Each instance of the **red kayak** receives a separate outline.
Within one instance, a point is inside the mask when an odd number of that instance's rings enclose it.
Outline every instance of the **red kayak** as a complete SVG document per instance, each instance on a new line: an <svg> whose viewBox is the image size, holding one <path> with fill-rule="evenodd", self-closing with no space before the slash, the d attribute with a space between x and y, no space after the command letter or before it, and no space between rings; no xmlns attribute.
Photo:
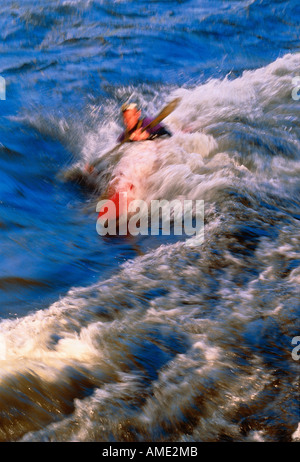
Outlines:
<svg viewBox="0 0 300 462"><path fill-rule="evenodd" d="M105 215L105 220L115 220L116 222L126 213L127 215L128 208L130 203L133 199L133 195L132 192L134 188L134 184L130 184L127 191L123 189L116 192L111 196L107 200L101 208L98 217L98 219ZM115 207L112 207L112 202Z"/></svg>

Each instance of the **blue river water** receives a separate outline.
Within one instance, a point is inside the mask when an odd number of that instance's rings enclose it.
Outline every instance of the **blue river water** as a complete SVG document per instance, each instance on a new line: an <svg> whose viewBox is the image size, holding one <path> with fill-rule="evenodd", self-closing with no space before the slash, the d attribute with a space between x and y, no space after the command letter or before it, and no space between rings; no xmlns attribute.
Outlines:
<svg viewBox="0 0 300 462"><path fill-rule="evenodd" d="M299 441L299 353L292 354L294 337L300 336L299 314L300 254L300 102L297 91L300 84L299 1L216 0L116 1L108 0L9 0L0 2L0 74L6 85L0 96L0 441ZM202 244L186 236L100 237L96 230L96 201L108 187L133 183L138 197L149 203L154 199L204 200L204 240ZM180 96L180 104L164 121L173 134L171 138L127 144L108 156L123 128L119 107L128 100L137 102L145 115L154 116L170 101ZM100 174L91 183L75 182L71 172L83 172L87 162L99 160Z"/></svg>

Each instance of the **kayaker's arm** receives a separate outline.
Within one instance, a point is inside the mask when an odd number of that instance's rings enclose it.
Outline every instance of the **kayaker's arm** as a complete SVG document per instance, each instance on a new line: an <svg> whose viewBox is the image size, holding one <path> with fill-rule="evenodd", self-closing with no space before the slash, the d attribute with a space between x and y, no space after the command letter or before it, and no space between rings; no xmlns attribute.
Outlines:
<svg viewBox="0 0 300 462"><path fill-rule="evenodd" d="M131 134L130 139L132 141L139 141L146 140L149 138L150 134L147 130L143 131L142 132L142 128L140 128L136 130Z"/></svg>

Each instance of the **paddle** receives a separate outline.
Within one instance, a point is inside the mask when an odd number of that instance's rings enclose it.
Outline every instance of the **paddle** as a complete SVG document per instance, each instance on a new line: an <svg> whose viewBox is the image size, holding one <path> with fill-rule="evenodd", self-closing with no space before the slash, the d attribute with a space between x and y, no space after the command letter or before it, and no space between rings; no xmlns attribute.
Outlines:
<svg viewBox="0 0 300 462"><path fill-rule="evenodd" d="M152 122L142 129L142 133L143 132L156 126L157 125L172 112L173 112L180 102L182 98L175 98L175 99L165 106ZM127 133L125 136L123 141L121 142L111 150L106 153L105 156L106 156L112 153L118 149L125 143L129 141L131 134L132 133ZM101 159L94 161L90 166L90 167L94 167L99 163L100 163L102 159Z"/></svg>

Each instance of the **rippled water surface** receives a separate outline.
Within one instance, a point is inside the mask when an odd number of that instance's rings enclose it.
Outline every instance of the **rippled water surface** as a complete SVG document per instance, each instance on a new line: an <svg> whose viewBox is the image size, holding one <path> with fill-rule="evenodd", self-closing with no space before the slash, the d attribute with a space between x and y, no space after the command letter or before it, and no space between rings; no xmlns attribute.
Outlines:
<svg viewBox="0 0 300 462"><path fill-rule="evenodd" d="M293 354L292 338L299 336L300 232L299 99L291 97L296 77L300 75L299 29L300 10L298 1L227 1L173 0L167 1L9 0L0 3L0 74L6 81L6 100L0 99L0 441L299 441L299 356ZM133 183L136 197L149 203L155 199L205 200L204 244L191 236L100 237L96 231L96 202L104 190L122 188ZM164 121L173 134L172 138L126 144L108 156L122 130L120 107L126 100L137 101L146 115L153 116L174 97L181 97L180 105ZM99 173L84 182L71 181L89 162L99 159Z"/></svg>

